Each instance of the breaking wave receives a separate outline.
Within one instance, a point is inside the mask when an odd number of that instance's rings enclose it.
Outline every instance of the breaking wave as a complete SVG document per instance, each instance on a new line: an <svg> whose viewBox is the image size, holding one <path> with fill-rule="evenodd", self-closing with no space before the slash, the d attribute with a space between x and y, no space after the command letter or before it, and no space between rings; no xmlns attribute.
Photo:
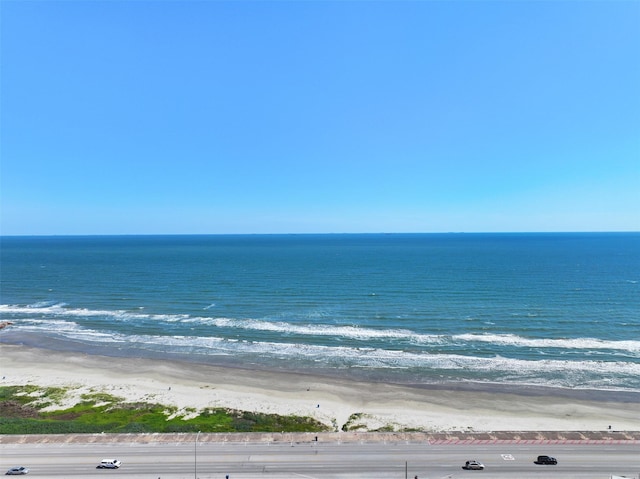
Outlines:
<svg viewBox="0 0 640 479"><path fill-rule="evenodd" d="M397 342L408 345L420 346L439 345L443 346L458 345L466 345L473 349L475 344L486 344L530 349L541 348L547 349L597 351L618 351L636 357L640 357L640 340L607 340L587 337L569 338L532 338L512 334L470 333L450 335L442 334L427 334L404 329L378 329L353 325L327 324L299 324L283 321L270 321L258 319L247 319L194 317L187 314L150 314L137 311L111 310L93 310L81 308L70 308L66 303L36 303L28 306L0 305L0 316L11 315L19 327L47 325L53 329L60 328L66 324L77 330L82 320L101 318L115 323L134 322L144 324L145 320L151 324L166 323L174 326L171 331L177 336L189 333L193 326L207 326L206 336L216 335L216 330L220 330L220 335L224 336L223 330L275 333L284 336L345 339L366 343L375 340Z"/></svg>

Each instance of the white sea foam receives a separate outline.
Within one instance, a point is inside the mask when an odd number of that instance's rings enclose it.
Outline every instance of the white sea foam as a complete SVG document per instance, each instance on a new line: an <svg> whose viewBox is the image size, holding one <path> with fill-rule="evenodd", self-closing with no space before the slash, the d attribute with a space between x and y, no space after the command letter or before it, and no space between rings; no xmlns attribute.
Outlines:
<svg viewBox="0 0 640 479"><path fill-rule="evenodd" d="M43 330L48 331L53 331L61 333L82 330L81 326L74 322L70 321L51 319L33 318L25 321L21 321L17 326L22 331L42 332Z"/></svg>
<svg viewBox="0 0 640 479"><path fill-rule="evenodd" d="M380 338L408 338L414 335L410 330L379 330L354 326L344 326L321 324L304 324L300 325L287 322L274 322L250 319L242 320L227 318L191 318L185 321L189 321L208 324L219 327L248 330L277 332L287 334L293 334L313 336L331 336L365 340Z"/></svg>
<svg viewBox="0 0 640 479"><path fill-rule="evenodd" d="M427 351L400 349L309 344L300 342L289 342L246 340L231 340L218 336L135 334L101 331L53 316L27 319L16 325L17 329L27 332L38 333L44 331L57 337L91 345L119 344L156 352L168 357L172 354L182 354L213 357L226 356L253 361L283 361L293 364L303 363L322 368L350 368L382 370L429 371L429 375L437 374L446 375L451 374L471 380L478 376L521 384L543 384L564 387L615 388L637 390L640 376L640 363L615 360L615 355L609 355L612 361L547 359L531 360L499 356L485 357L451 353L431 353ZM513 341L517 344L531 346L530 342L508 335L460 335L453 338L457 341ZM325 332L346 329L350 334L361 333L350 328L326 326ZM217 326L236 327L237 320L222 320ZM610 348L610 344L596 340L595 346ZM288 323L275 324L275 330L289 327ZM268 326L272 323L258 321L259 326ZM299 334L304 334L305 328L301 327Z"/></svg>
<svg viewBox="0 0 640 479"><path fill-rule="evenodd" d="M80 340L100 342L127 343L146 349L213 356L223 355L241 357L247 355L256 358L314 363L320 367L351 367L375 369L406 369L464 373L473 376L479 372L495 378L507 378L518 383L534 383L568 387L615 387L623 389L632 381L640 377L640 364L618 361L525 360L502 357L481 358L456 354L434 354L374 348L360 348L292 343L245 341L231 341L218 337L138 335L105 334L76 329L68 332L70 337Z"/></svg>
<svg viewBox="0 0 640 479"><path fill-rule="evenodd" d="M379 330L354 326L326 325L299 325L286 322L273 322L257 320L240 320L228 318L190 318L186 321L206 323L219 327L252 330L272 331L287 334L294 334L314 336L331 336L362 340L381 339L389 339L406 340L413 344L449 344L453 342L476 342L532 348L549 348L599 350L620 350L632 353L640 353L640 341L632 340L615 341L592 338L565 338L561 339L541 338L527 338L510 334L480 334L440 335L421 334L401 329L385 329Z"/></svg>
<svg viewBox="0 0 640 479"><path fill-rule="evenodd" d="M615 374L619 373L636 374L640 377L640 363L616 361L525 360L502 357L476 357L457 354L432 354L425 352L416 352L375 348L358 348L343 346L314 345L301 343L290 343L254 341L230 341L220 337L180 336L140 335L124 335L116 333L110 335L114 341L187 348L220 348L241 353L264 354L323 360L327 358L334 359L349 359L368 365L378 364L387 366L424 367L443 369L470 369L480 371L517 371L519 374L528 371L561 372L570 370L577 371L598 371ZM68 332L87 336L102 337L102 333L74 328Z"/></svg>
<svg viewBox="0 0 640 479"><path fill-rule="evenodd" d="M126 335L115 334L86 328L74 322L51 319L33 319L19 324L20 331L25 332L40 333L43 331L63 338L83 341L91 343L96 342L104 343L107 342L129 342Z"/></svg>
<svg viewBox="0 0 640 479"><path fill-rule="evenodd" d="M47 308L52 307L59 306L57 307L62 307L66 305L65 303L60 303L53 301L41 301L43 302L34 303L33 305L29 305L28 308L35 309Z"/></svg>
<svg viewBox="0 0 640 479"><path fill-rule="evenodd" d="M20 314L32 321L33 316L48 317L95 318L106 318L117 321L125 321L150 320L156 322L179 323L190 323L230 329L253 331L266 331L290 336L295 335L313 337L331 337L355 340L364 342L374 340L389 340L418 346L431 345L442 345L446 346L479 343L520 348L529 348L565 350L604 351L611 352L620 351L636 356L640 356L640 340L606 340L595 338L531 338L510 334L474 334L470 333L454 335L428 334L418 333L405 329L378 329L349 325L315 324L298 324L282 321L269 321L253 319L194 317L184 314L153 314L120 310L93 310L82 308L70 308L64 303L47 303L43 302L27 306L0 305L0 314Z"/></svg>
<svg viewBox="0 0 640 479"><path fill-rule="evenodd" d="M640 341L630 340L622 340L618 341L604 340L593 338L564 338L560 339L550 338L526 338L510 334L462 334L451 336L455 340L485 342L493 344L501 344L521 347L544 348L583 349L591 350L598 349L612 349L640 353Z"/></svg>
<svg viewBox="0 0 640 479"><path fill-rule="evenodd" d="M148 319L159 321L180 321L190 317L186 314L175 315L169 314L153 314L125 311L127 310L95 310L83 308L70 308L64 303L55 303L47 306L37 302L36 304L27 306L0 305L0 314L20 314L28 317L36 315L44 316L65 317L90 318L103 317L114 320L125 321Z"/></svg>

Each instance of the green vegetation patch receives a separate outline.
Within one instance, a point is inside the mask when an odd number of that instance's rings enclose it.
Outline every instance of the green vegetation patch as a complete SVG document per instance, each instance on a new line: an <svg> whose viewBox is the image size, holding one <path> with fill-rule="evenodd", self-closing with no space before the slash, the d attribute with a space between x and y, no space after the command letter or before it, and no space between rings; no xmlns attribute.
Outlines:
<svg viewBox="0 0 640 479"><path fill-rule="evenodd" d="M152 403L127 403L118 397L103 393L94 393L82 395L80 402L69 408L52 411L42 411L45 407L42 397L61 401L68 392L61 388L42 388L9 386L0 388L0 434L54 434L77 433L116 433L209 432L317 432L329 430L326 426L309 417L285 416L257 413L221 408L212 409L208 408L193 416L196 411L192 409L185 411L190 417L185 419L176 408Z"/></svg>
<svg viewBox="0 0 640 479"><path fill-rule="evenodd" d="M117 403L125 401L121 398L107 393L99 392L93 392L91 393L86 393L81 395L82 402L91 403L98 403L96 404L105 403Z"/></svg>
<svg viewBox="0 0 640 479"><path fill-rule="evenodd" d="M27 386L8 386L0 387L0 401L12 400L18 402L22 404L28 404L34 400L30 394L37 393L43 389L33 386L29 385Z"/></svg>

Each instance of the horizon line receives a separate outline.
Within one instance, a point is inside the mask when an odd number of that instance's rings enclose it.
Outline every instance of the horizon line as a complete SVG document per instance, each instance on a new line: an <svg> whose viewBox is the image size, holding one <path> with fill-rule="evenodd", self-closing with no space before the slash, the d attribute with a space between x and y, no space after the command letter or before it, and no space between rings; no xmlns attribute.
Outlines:
<svg viewBox="0 0 640 479"><path fill-rule="evenodd" d="M640 233L640 230L576 230L574 231L569 230L565 231L452 231L430 232L386 232L382 231L378 232L305 232L301 233L293 232L263 233L55 233L33 234L0 234L0 238L19 237L113 237L136 236L255 236L302 236L361 235L462 235L466 234L487 235L491 234L514 235L522 235L526 234L535 235L574 234L635 234Z"/></svg>

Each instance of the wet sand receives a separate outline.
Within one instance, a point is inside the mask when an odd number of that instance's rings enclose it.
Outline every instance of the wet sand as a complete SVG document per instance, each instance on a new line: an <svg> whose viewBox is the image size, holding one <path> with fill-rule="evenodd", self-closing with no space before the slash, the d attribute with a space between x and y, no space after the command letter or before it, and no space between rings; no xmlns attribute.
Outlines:
<svg viewBox="0 0 640 479"><path fill-rule="evenodd" d="M452 432L477 433L503 431L611 431L640 431L640 394L603 391L558 390L541 388L515 388L511 391L504 385L483 385L477 388L440 385L432 387L374 383L294 373L260 371L163 360L109 357L12 345L0 345L2 361L0 367L1 385L27 385L64 387L69 389L68 398L51 408L65 408L77 402L83 393L106 392L129 402L141 401L177 407L182 416L208 408L221 407L276 414L310 416L339 432L346 423L362 432L383 429L389 431L418 431L432 433Z"/></svg>

